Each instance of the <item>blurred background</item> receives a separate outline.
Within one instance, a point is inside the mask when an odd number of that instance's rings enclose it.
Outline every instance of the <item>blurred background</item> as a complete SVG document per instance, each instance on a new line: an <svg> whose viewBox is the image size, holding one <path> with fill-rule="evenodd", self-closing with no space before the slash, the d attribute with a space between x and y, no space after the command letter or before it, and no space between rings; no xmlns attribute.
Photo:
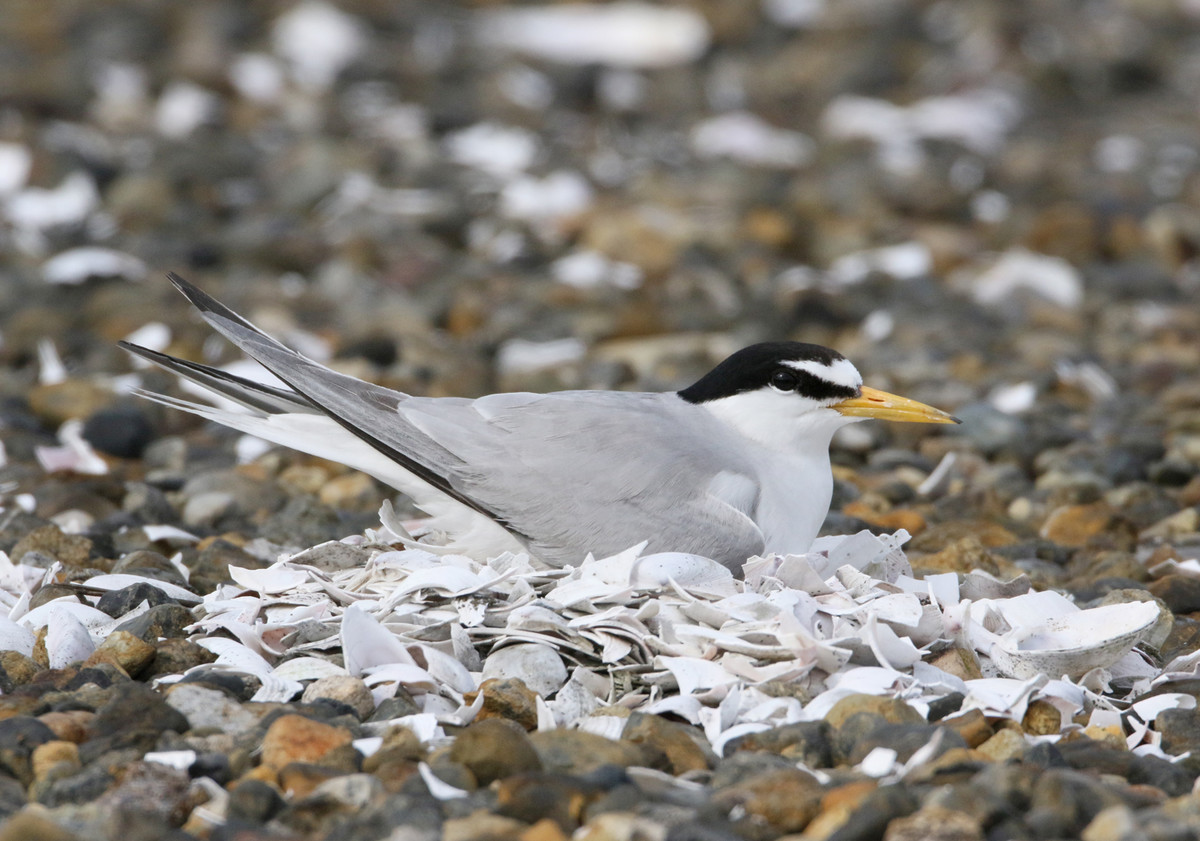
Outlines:
<svg viewBox="0 0 1200 841"><path fill-rule="evenodd" d="M951 432L864 423L838 439L839 504L859 503L836 526L883 522L921 493L941 505L894 526L981 510L1010 529L1033 533L1061 503L1090 503L1130 483L1144 490L1137 529L1200 503L1200 262L1200 2L1191 0L1043 0L999 3L964 0L698 0L672 3L322 2L5 0L0 25L0 426L8 446L10 492L34 480L18 468L70 418L91 419L84 435L113 456L151 455L151 473L169 463L162 442L201 426L124 396L135 382L173 390L166 378L137 369L113 343L123 338L213 364L233 363L236 355L202 326L162 277L178 271L306 353L352 374L416 393L469 395L519 389L683 387L734 348L762 339L796 339L835 346L859 365L868 383L950 409L968 422ZM956 467L922 486L948 452L961 454Z"/></svg>

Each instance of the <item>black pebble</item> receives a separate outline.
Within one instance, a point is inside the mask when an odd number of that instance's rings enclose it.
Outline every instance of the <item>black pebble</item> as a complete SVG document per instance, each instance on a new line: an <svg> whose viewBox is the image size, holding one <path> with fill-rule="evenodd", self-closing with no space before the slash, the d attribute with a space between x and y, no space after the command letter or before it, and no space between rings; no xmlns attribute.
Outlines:
<svg viewBox="0 0 1200 841"><path fill-rule="evenodd" d="M188 770L190 778L209 777L220 785L225 785L233 779L229 758L223 754L214 752L205 752L199 754Z"/></svg>
<svg viewBox="0 0 1200 841"><path fill-rule="evenodd" d="M177 600L170 597L162 590L146 582L139 582L123 588L104 593L97 602L96 607L103 612L114 618L121 617L139 605L142 601L146 601L151 608L164 604L178 604Z"/></svg>
<svg viewBox="0 0 1200 841"><path fill-rule="evenodd" d="M930 701L928 718L930 722L938 721L960 710L965 699L964 693L954 692L931 702Z"/></svg>
<svg viewBox="0 0 1200 841"><path fill-rule="evenodd" d="M387 368L396 363L399 358L399 349L394 339L381 335L370 335L348 343L343 347L338 355L344 358L360 357L382 368Z"/></svg>
<svg viewBox="0 0 1200 841"><path fill-rule="evenodd" d="M274 788L263 781L250 779L238 784L230 794L227 811L227 815L230 820L243 821L252 825L260 825L268 821L286 805L284 800Z"/></svg>
<svg viewBox="0 0 1200 841"><path fill-rule="evenodd" d="M92 446L103 453L122 458L139 458L154 436L154 430L150 421L140 409L132 406L120 406L96 411L85 421L83 436Z"/></svg>

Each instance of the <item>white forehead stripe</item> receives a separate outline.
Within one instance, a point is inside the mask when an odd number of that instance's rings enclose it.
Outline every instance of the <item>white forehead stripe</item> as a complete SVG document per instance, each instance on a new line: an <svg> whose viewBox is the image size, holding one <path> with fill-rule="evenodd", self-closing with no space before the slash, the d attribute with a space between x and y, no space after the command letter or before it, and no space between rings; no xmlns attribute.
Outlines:
<svg viewBox="0 0 1200 841"><path fill-rule="evenodd" d="M846 359L837 359L829 366L813 360L781 360L781 364L796 370L804 371L836 385L840 385L852 388L859 388L862 384L862 377L853 364Z"/></svg>

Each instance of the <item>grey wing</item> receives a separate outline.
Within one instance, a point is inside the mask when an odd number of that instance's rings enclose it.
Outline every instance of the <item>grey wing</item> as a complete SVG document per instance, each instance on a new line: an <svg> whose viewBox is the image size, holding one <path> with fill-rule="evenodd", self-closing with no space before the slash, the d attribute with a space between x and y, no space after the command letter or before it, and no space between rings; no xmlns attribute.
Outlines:
<svg viewBox="0 0 1200 841"><path fill-rule="evenodd" d="M706 417L671 394L627 394L608 392L566 392L549 395L500 394L478 400L417 398L334 372L294 352L177 275L168 276L214 328L297 392L255 389L248 398L243 383L227 379L211 383L219 391L259 402L254 408L269 412L286 404L289 411L318 408L371 447L452 498L495 521L549 563L577 563L584 551L610 554L649 539L651 549L691 551L734 566L763 547L763 535L750 517L759 493L753 471L729 449L714 444L715 427L691 428Z"/></svg>
<svg viewBox="0 0 1200 841"><path fill-rule="evenodd" d="M413 398L406 394L338 373L300 355L264 333L249 322L176 274L170 273L168 278L200 312L205 321L239 348L274 374L307 402L332 418L366 443L448 496L499 523L523 541L528 538L508 524L503 515L489 508L477 498L462 492L463 483L454 479L456 472L468 468L458 456L418 430L401 415L398 407ZM470 400L448 400L448 404L466 406Z"/></svg>
<svg viewBox="0 0 1200 841"><path fill-rule="evenodd" d="M406 402L400 411L407 420L470 466L454 474L461 491L501 514L511 526L529 538L530 548L548 562L577 563L582 552L613 553L647 540L651 551L689 551L736 566L763 547L763 535L751 517L760 491L753 471L734 443L722 439L719 427L672 395L601 392L562 392L545 395L496 394L473 402L468 409L418 397Z"/></svg>

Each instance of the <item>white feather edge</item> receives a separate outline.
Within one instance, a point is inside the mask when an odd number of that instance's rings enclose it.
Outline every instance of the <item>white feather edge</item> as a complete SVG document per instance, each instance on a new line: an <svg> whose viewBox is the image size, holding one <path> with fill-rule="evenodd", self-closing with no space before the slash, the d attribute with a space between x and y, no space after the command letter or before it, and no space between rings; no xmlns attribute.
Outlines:
<svg viewBox="0 0 1200 841"><path fill-rule="evenodd" d="M209 406L149 391L138 389L135 394L165 406L187 412L264 440L359 470L404 493L419 508L430 516L429 529L450 536L450 542L439 545L422 543L407 535L398 535L403 544L439 554L463 554L484 559L497 556L505 552L523 553L529 551L495 521L450 497L390 459L326 415L309 413L258 414Z"/></svg>

